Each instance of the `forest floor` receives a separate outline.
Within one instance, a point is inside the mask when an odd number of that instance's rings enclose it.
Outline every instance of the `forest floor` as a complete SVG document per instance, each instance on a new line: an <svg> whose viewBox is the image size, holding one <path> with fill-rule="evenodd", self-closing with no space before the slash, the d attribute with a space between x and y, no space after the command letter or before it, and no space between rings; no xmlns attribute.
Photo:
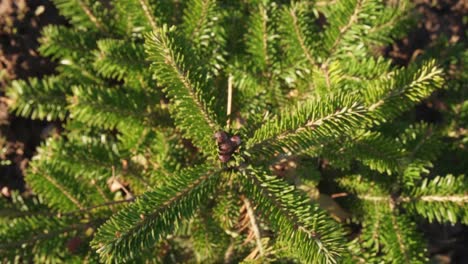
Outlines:
<svg viewBox="0 0 468 264"><path fill-rule="evenodd" d="M0 187L1 195L9 197L11 190L24 191L23 173L28 161L33 155L36 148L45 137L48 131L57 124L25 119L9 114L7 105L3 97L5 87L10 80L32 77L40 77L54 72L55 64L49 60L40 56L37 51L38 41L42 27L49 24L66 24L66 20L60 16L49 0L0 0ZM444 36L452 43L462 43L467 48L468 8L468 0L414 0L416 15L420 16L416 27L405 37L384 49L384 55L393 59L396 65L405 65L427 49L439 38ZM422 229L429 244L429 251L432 263L468 263L468 227L460 225L420 224ZM420 118L429 122L435 122L438 118L437 104L425 102L415 108L416 113Z"/></svg>

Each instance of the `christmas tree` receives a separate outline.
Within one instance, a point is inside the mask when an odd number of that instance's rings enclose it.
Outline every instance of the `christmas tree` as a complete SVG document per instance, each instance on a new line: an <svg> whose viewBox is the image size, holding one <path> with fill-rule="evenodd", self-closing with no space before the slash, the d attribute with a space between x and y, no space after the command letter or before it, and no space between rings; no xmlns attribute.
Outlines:
<svg viewBox="0 0 468 264"><path fill-rule="evenodd" d="M466 135L452 135L466 124L467 104L462 102L449 125L441 126L416 121L408 114L414 106L437 90L445 89L454 99L459 97L466 74L444 82L448 65L467 61L468 53L458 52L446 57L451 60L436 60L427 53L405 67L398 67L378 53L378 47L390 44L411 26L410 5L404 0L397 5L375 0L306 1L144 0L54 0L58 10L70 21L70 26L49 26L42 31L40 53L59 62L56 74L39 79L16 80L8 89L11 105L17 115L62 122L63 131L48 138L28 166L26 182L36 196L26 198L16 195L13 203L2 203L7 213L2 215L0 251L3 261L49 263L69 262L140 263L228 263L251 262L257 263L298 261L304 263L420 263L427 261L426 246L414 220L422 217L432 221L468 224L467 180L462 174L465 168L452 168L442 156L453 152L457 144L466 143ZM332 200L340 192L344 198Z"/></svg>

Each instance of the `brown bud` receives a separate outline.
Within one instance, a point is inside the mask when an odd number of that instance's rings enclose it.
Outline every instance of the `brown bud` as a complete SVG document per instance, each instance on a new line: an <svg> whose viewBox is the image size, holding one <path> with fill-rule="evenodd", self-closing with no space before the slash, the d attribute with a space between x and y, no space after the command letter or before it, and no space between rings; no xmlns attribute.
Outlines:
<svg viewBox="0 0 468 264"><path fill-rule="evenodd" d="M220 154L219 157L220 161L224 163L228 162L230 160L231 156L230 154Z"/></svg>
<svg viewBox="0 0 468 264"><path fill-rule="evenodd" d="M82 240L78 237L74 237L67 241L67 245L66 245L69 252L73 254L77 252L82 242Z"/></svg>
<svg viewBox="0 0 468 264"><path fill-rule="evenodd" d="M0 191L3 196L7 197L11 197L11 193L10 189L6 186L5 186L0 190L2 191Z"/></svg>
<svg viewBox="0 0 468 264"><path fill-rule="evenodd" d="M231 137L230 140L234 145L236 147L237 147L241 144L241 140L240 136L236 135L235 135Z"/></svg>
<svg viewBox="0 0 468 264"><path fill-rule="evenodd" d="M226 141L227 141L228 137L227 133L223 131L219 131L214 134L214 137L218 143L222 143Z"/></svg>
<svg viewBox="0 0 468 264"><path fill-rule="evenodd" d="M224 154L231 153L233 151L233 147L231 143L223 143L218 145L219 153Z"/></svg>
<svg viewBox="0 0 468 264"><path fill-rule="evenodd" d="M281 164L276 164L272 167L276 170L284 170L285 169L283 165Z"/></svg>

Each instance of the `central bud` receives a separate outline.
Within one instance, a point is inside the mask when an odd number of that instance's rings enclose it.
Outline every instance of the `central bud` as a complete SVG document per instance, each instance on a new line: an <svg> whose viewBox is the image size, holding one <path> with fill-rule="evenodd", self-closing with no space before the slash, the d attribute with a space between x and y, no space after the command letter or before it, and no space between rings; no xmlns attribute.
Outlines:
<svg viewBox="0 0 468 264"><path fill-rule="evenodd" d="M232 136L228 135L229 134L224 131L219 131L215 133L214 138L215 138L218 145L218 156L221 162L225 163L229 161L231 157L234 152L239 146L241 142L240 136L236 135Z"/></svg>

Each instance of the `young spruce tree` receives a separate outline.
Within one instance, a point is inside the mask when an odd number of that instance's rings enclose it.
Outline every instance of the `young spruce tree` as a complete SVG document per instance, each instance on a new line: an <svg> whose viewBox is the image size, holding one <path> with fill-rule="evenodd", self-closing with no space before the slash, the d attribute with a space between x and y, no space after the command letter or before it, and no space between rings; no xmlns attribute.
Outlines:
<svg viewBox="0 0 468 264"><path fill-rule="evenodd" d="M227 0L110 0L54 0L58 9L70 22L69 26L48 26L42 33L40 52L56 60L59 65L55 75L42 78L14 81L8 90L12 108L18 115L61 122L63 129L46 140L28 166L26 181L36 196L27 198L16 194L11 202L2 201L2 217L0 229L0 255L3 262L40 263L215 263L264 262L341 263L422 263L427 260L426 247L414 221L422 217L432 221L468 224L467 180L462 176L429 174L432 164L443 150L443 137L455 128L442 128L404 118L413 106L443 86L443 67L430 59L422 59L402 68L393 66L389 60L378 55L377 48L389 44L411 25L406 0L394 6L379 0L304 1L264 0L237 1ZM328 194L339 191L347 196L334 202Z"/></svg>

